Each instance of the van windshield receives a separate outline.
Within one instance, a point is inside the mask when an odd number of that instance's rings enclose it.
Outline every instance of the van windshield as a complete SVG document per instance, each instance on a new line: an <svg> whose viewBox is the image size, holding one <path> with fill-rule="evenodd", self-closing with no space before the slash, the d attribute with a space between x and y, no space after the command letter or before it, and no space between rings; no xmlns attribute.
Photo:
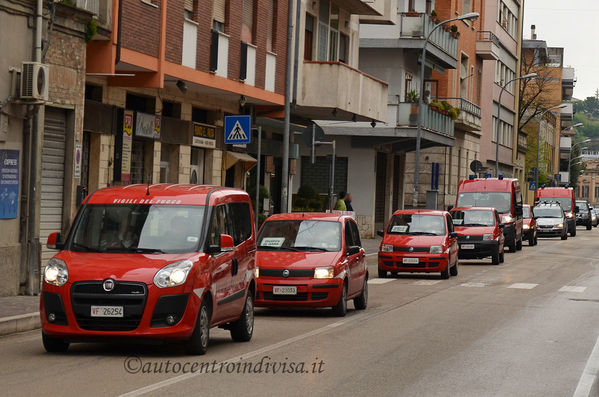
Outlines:
<svg viewBox="0 0 599 397"><path fill-rule="evenodd" d="M179 253L196 251L199 245L200 235L205 210L203 206L157 205L114 205L92 204L84 208L74 229L69 250L81 252L149 253Z"/></svg>
<svg viewBox="0 0 599 397"><path fill-rule="evenodd" d="M572 198L566 197L542 197L537 201L540 203L547 202L551 202L555 203L556 202L560 204L564 211L568 212L571 211L572 207Z"/></svg>
<svg viewBox="0 0 599 397"><path fill-rule="evenodd" d="M457 207L491 207L496 209L500 213L511 213L511 194L504 192L467 192L465 193L460 193L458 197Z"/></svg>

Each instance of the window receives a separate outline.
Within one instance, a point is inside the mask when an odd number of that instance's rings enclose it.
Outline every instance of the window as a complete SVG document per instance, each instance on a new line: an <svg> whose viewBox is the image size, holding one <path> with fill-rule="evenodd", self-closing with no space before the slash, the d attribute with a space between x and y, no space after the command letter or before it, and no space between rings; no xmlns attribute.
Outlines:
<svg viewBox="0 0 599 397"><path fill-rule="evenodd" d="M413 77L411 73L407 72L405 72L405 87L404 101L408 101L407 100L405 97L406 96L408 92L412 91L412 81Z"/></svg>
<svg viewBox="0 0 599 397"><path fill-rule="evenodd" d="M329 45L328 46L329 39L329 30L330 8L330 0L321 0L320 5L318 25L318 40L317 59L320 61L328 61Z"/></svg>
<svg viewBox="0 0 599 397"><path fill-rule="evenodd" d="M166 101L162 101L162 116L180 119L181 117L181 104L177 102Z"/></svg>
<svg viewBox="0 0 599 397"><path fill-rule="evenodd" d="M235 245L238 245L247 240L251 237L252 233L252 224L251 220L249 204L247 203L231 203L229 206L229 213L231 217L232 223L234 226L234 232L233 237Z"/></svg>
<svg viewBox="0 0 599 397"><path fill-rule="evenodd" d="M518 22L518 18L502 0L499 0L498 5L498 17L497 22L515 39L518 35L518 28L519 30Z"/></svg>
<svg viewBox="0 0 599 397"><path fill-rule="evenodd" d="M469 60L468 56L461 54L460 71L460 77L459 75L460 83L460 97L464 98L468 98L468 89L470 77L468 72Z"/></svg>
<svg viewBox="0 0 599 397"><path fill-rule="evenodd" d="M467 13L472 11L472 0L462 0L462 14Z"/></svg>
<svg viewBox="0 0 599 397"><path fill-rule="evenodd" d="M352 231L353 237L353 242L354 246L358 246L360 247L362 246L359 231L357 225L354 221L351 220L348 222Z"/></svg>
<svg viewBox="0 0 599 397"><path fill-rule="evenodd" d="M302 156L301 167L302 184L313 185L319 193L328 194L330 183L330 176L331 160L330 156L317 156L314 164L311 163L310 158L306 156ZM334 192L347 191L348 165L348 157L336 157L335 162L335 175Z"/></svg>
<svg viewBox="0 0 599 397"><path fill-rule="evenodd" d="M221 205L214 208L212 214L211 221L208 233L207 240L207 246L216 246L220 247L220 238L221 234L225 234L232 235L231 231L230 222L229 218L227 216L226 207L225 205Z"/></svg>
<svg viewBox="0 0 599 397"><path fill-rule="evenodd" d="M315 17L307 13L306 16L305 30L304 51L304 61L310 61L313 59L314 31Z"/></svg>
<svg viewBox="0 0 599 397"><path fill-rule="evenodd" d="M345 244L346 248L348 248L354 246L354 241L352 232L350 224L350 221L347 221L345 225Z"/></svg>
<svg viewBox="0 0 599 397"><path fill-rule="evenodd" d="M192 107L192 121L195 122L200 123L204 123L204 124L208 123L208 112L205 110L200 108L194 107Z"/></svg>
<svg viewBox="0 0 599 397"><path fill-rule="evenodd" d="M277 12L276 5L276 0L270 0L270 5L268 9L267 29L267 33L266 50L272 52L275 45L276 16Z"/></svg>
<svg viewBox="0 0 599 397"><path fill-rule="evenodd" d="M184 16L185 18L190 20L194 20L195 2L194 0L185 0L184 5Z"/></svg>
<svg viewBox="0 0 599 397"><path fill-rule="evenodd" d="M216 31L223 32L225 31L226 17L226 0L214 0L213 5L213 17L212 15L213 23L213 29Z"/></svg>
<svg viewBox="0 0 599 397"><path fill-rule="evenodd" d="M253 43L254 24L255 6L255 0L243 0L242 17L242 22L241 41L248 43Z"/></svg>
<svg viewBox="0 0 599 397"><path fill-rule="evenodd" d="M346 35L342 33L340 33L339 38L339 61L346 64L349 64L349 36Z"/></svg>
<svg viewBox="0 0 599 397"><path fill-rule="evenodd" d="M339 7L335 4L331 4L331 11L329 23L330 27L329 50L329 61L338 61L338 53L339 31Z"/></svg>
<svg viewBox="0 0 599 397"><path fill-rule="evenodd" d="M599 197L599 187L595 187L595 194L594 196L596 201Z"/></svg>

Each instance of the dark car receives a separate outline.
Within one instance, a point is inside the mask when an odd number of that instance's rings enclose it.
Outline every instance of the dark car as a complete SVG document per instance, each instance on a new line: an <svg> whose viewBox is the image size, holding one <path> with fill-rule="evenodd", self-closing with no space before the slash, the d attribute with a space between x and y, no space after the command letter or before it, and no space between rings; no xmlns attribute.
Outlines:
<svg viewBox="0 0 599 397"><path fill-rule="evenodd" d="M597 227L599 223L599 219L597 216L597 211L591 205L590 209L591 213L592 225L593 227Z"/></svg>
<svg viewBox="0 0 599 397"><path fill-rule="evenodd" d="M568 228L567 219L563 209L559 203L543 203L533 207L533 213L538 225L538 236L543 237L561 237L562 241L568 239Z"/></svg>
<svg viewBox="0 0 599 397"><path fill-rule="evenodd" d="M578 211L576 214L576 225L584 225L587 231L592 229L592 219L591 212L589 204L587 200L576 200L576 206L578 207Z"/></svg>
<svg viewBox="0 0 599 397"><path fill-rule="evenodd" d="M538 227L537 222L534 218L531 206L526 204L527 205L523 205L523 239L527 239L529 246L537 245L537 233Z"/></svg>

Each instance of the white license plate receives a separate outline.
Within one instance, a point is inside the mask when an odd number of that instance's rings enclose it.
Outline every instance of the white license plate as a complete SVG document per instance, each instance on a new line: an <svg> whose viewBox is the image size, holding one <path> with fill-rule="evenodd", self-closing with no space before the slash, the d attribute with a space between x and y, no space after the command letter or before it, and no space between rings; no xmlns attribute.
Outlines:
<svg viewBox="0 0 599 397"><path fill-rule="evenodd" d="M403 258L403 263L406 264L418 264L419 262L419 258Z"/></svg>
<svg viewBox="0 0 599 397"><path fill-rule="evenodd" d="M297 287L295 286L273 286L273 294L276 295L297 295Z"/></svg>
<svg viewBox="0 0 599 397"><path fill-rule="evenodd" d="M475 248L475 245L473 244L463 244L459 247L462 249L470 250Z"/></svg>
<svg viewBox="0 0 599 397"><path fill-rule="evenodd" d="M123 306L91 306L91 314L90 312L91 317L123 317Z"/></svg>

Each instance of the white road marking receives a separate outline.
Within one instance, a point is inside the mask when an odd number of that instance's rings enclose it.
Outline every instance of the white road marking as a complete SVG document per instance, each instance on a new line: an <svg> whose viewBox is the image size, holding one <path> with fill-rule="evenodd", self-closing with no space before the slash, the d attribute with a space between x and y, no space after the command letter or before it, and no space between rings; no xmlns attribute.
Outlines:
<svg viewBox="0 0 599 397"><path fill-rule="evenodd" d="M421 280L414 282L413 285L430 286L434 285L442 281L440 280Z"/></svg>
<svg viewBox="0 0 599 397"><path fill-rule="evenodd" d="M486 286L486 284L481 282L468 282L466 283L462 283L461 286L464 287L470 287L481 288Z"/></svg>
<svg viewBox="0 0 599 397"><path fill-rule="evenodd" d="M365 255L366 257L370 257L373 256L378 255L378 252L374 252L376 253L370 253Z"/></svg>
<svg viewBox="0 0 599 397"><path fill-rule="evenodd" d="M384 284L393 281L395 281L395 279L387 279L379 278L376 278L368 280L368 284Z"/></svg>
<svg viewBox="0 0 599 397"><path fill-rule="evenodd" d="M590 396L591 391L596 379L597 375L599 371L599 336L589 357L586 365L573 395L573 397L586 397Z"/></svg>
<svg viewBox="0 0 599 397"><path fill-rule="evenodd" d="M560 291L558 292L568 292L581 293L585 291L587 287L577 286L564 286L558 290Z"/></svg>
<svg viewBox="0 0 599 397"><path fill-rule="evenodd" d="M530 283L515 283L511 285L506 288L521 289L532 289L539 285L538 284Z"/></svg>

